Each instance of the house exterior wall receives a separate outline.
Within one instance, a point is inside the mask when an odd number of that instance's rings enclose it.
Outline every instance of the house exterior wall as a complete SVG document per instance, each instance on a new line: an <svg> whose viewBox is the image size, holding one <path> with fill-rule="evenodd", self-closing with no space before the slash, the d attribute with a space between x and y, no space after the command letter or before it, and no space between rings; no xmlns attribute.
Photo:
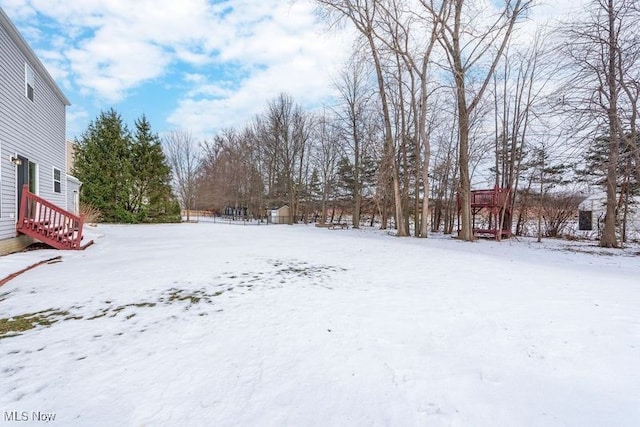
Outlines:
<svg viewBox="0 0 640 427"><path fill-rule="evenodd" d="M66 175L67 189L67 195L66 210L78 216L79 216L79 195L81 183L78 179L70 175Z"/></svg>
<svg viewBox="0 0 640 427"><path fill-rule="evenodd" d="M66 141L66 173L70 175L74 174L73 173L73 169L75 164L75 143L72 141Z"/></svg>
<svg viewBox="0 0 640 427"><path fill-rule="evenodd" d="M37 165L37 191L38 195L61 207L65 207L67 202L65 127L65 108L69 103L46 70L0 7L0 241L16 237L17 205L17 166L9 159L16 154L27 158ZM33 72L33 102L25 95L25 63ZM54 192L54 168L60 170L60 193Z"/></svg>
<svg viewBox="0 0 640 427"><path fill-rule="evenodd" d="M20 235L14 238L0 240L0 255L3 255L21 251L31 244L32 244L36 241L34 239L28 236L24 235Z"/></svg>

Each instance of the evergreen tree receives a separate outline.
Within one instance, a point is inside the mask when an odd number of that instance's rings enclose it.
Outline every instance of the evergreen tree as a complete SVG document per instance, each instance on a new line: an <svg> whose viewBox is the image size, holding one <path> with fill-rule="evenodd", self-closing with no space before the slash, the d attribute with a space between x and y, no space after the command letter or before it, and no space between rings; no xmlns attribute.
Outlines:
<svg viewBox="0 0 640 427"><path fill-rule="evenodd" d="M356 197L354 170L353 164L348 157L344 156L338 161L337 168L337 190L340 197L351 200ZM359 177L359 187L361 192L365 198L371 196L375 190L377 165L376 161L371 156L364 156L360 161L358 177Z"/></svg>
<svg viewBox="0 0 640 427"><path fill-rule="evenodd" d="M616 185L616 194L617 202L615 210L616 218L616 225L621 225L620 234L624 243L627 239L627 224L629 213L635 211L635 199L640 193L640 185L634 172L633 157L633 144L619 144L618 149L616 171L617 180ZM581 180L591 185L602 186L606 192L608 156L609 138L607 134L596 138L594 142L588 149L585 155L583 168L575 171ZM631 139L631 135L625 135L625 139Z"/></svg>
<svg viewBox="0 0 640 427"><path fill-rule="evenodd" d="M84 201L101 212L103 221L122 223L149 222L180 222L180 208L171 191L171 172L162 149L158 136L151 131L151 126L144 115L135 122L136 130L133 137L117 112L112 109L106 112L101 112L97 119L90 124L77 143L74 171L74 175L83 182L81 197Z"/></svg>
<svg viewBox="0 0 640 427"><path fill-rule="evenodd" d="M352 200L355 196L355 182L353 165L349 158L343 155L338 162L337 167L338 186L337 190L340 198Z"/></svg>
<svg viewBox="0 0 640 427"><path fill-rule="evenodd" d="M543 235L550 237L558 237L566 225L568 221L575 213L581 200L581 196L577 193L569 191L552 191L557 188L561 188L572 182L570 175L573 164L563 163L552 163L552 157L547 147L543 145L533 149L530 153L530 158L523 168L528 172L528 181L531 186L528 191L539 192L537 196L538 200L538 241L540 241ZM545 225L544 232L542 225L543 221Z"/></svg>
<svg viewBox="0 0 640 427"><path fill-rule="evenodd" d="M318 170L317 168L314 168L312 172L308 187L309 197L314 202L321 200L322 196L322 186Z"/></svg>
<svg viewBox="0 0 640 427"><path fill-rule="evenodd" d="M589 146L584 158L584 164L582 169L577 169L576 173L581 180L589 184L594 185L605 186L608 160L607 151L609 140L608 136L600 136L595 139L593 144ZM624 191L625 182L631 182L631 190L633 194L637 194L638 188L638 183L634 176L633 165L633 145L621 144L619 150L617 157L617 172L618 176L617 191L619 193ZM629 138L629 134L625 137Z"/></svg>
<svg viewBox="0 0 640 427"><path fill-rule="evenodd" d="M168 165L159 136L151 131L151 127L144 114L140 119L136 120L135 125L136 129L131 148L131 160L133 173L129 207L129 211L135 215L136 220L143 222L180 222L180 211L179 206L172 194L171 185L171 169Z"/></svg>
<svg viewBox="0 0 640 427"><path fill-rule="evenodd" d="M77 145L74 169L73 173L83 184L81 191L81 196L84 201L101 212L102 218L105 222L131 222L132 218L128 210L129 190L133 173L130 160L130 152L131 140L129 132L120 115L114 109L101 113L97 119L91 122L79 141L75 140Z"/></svg>

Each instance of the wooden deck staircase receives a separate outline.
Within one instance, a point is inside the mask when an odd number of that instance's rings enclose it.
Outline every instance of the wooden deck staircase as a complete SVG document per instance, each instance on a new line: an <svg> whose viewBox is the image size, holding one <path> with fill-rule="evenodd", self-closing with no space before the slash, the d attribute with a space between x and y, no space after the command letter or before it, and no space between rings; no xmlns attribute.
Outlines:
<svg viewBox="0 0 640 427"><path fill-rule="evenodd" d="M83 249L90 245L92 241L82 246L82 236L84 217L79 217L65 210L30 192L26 184L22 192L21 205L17 228L18 232L34 238L56 249L71 250L78 250Z"/></svg>

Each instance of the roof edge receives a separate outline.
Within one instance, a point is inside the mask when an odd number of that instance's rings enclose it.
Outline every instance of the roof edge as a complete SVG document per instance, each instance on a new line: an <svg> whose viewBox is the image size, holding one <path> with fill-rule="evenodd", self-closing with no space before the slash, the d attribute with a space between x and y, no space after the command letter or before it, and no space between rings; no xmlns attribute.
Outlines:
<svg viewBox="0 0 640 427"><path fill-rule="evenodd" d="M0 6L0 23L7 31L10 37L18 47L22 53L26 56L28 61L36 68L38 72L44 79L48 85L52 88L54 92L64 104L66 106L70 106L71 104L55 81L32 49L20 33L9 17L6 14Z"/></svg>

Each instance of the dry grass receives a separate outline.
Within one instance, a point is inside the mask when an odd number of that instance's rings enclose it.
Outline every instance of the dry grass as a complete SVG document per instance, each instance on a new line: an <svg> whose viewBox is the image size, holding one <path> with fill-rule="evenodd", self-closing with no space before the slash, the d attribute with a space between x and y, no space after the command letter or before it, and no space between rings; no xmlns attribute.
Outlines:
<svg viewBox="0 0 640 427"><path fill-rule="evenodd" d="M102 216L100 210L84 202L80 202L79 211L80 209L80 216L84 215L85 223L94 224L100 222Z"/></svg>
<svg viewBox="0 0 640 427"><path fill-rule="evenodd" d="M63 317L69 315L68 311L49 309L38 312L21 315L0 319L0 339L12 337L20 335L22 332L41 326L47 327L55 323Z"/></svg>

